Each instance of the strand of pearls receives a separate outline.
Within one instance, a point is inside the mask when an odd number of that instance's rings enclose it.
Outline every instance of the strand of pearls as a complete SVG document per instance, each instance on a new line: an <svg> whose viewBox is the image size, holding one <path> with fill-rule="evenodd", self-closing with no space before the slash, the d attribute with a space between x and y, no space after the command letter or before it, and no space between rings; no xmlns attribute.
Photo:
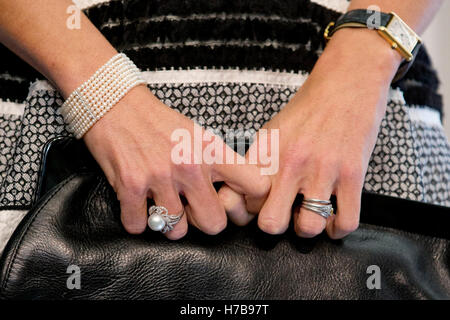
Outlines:
<svg viewBox="0 0 450 320"><path fill-rule="evenodd" d="M120 53L111 58L108 62L95 72L93 76L71 93L64 103L61 108L61 113L68 126L68 130L78 139L82 138L86 132L114 106L129 90L138 85L145 83L138 68L125 54Z"/></svg>

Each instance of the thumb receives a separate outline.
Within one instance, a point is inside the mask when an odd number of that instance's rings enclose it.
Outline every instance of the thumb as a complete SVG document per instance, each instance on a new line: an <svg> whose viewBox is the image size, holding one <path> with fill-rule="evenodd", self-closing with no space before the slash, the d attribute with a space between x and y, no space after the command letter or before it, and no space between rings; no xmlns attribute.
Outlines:
<svg viewBox="0 0 450 320"><path fill-rule="evenodd" d="M233 163L221 164L214 164L213 169L213 181L223 181L232 189L239 194L244 195L250 200L259 199L265 199L267 196L270 189L270 178L262 173L259 167L255 164L249 164L249 159L246 158L236 153L228 146L225 145L226 152L232 152L235 156Z"/></svg>

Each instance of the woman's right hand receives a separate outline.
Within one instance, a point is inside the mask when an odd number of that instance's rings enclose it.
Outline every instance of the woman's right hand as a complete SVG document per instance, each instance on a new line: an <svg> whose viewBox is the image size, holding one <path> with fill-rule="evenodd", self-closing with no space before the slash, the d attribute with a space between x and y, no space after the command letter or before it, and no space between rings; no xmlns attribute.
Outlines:
<svg viewBox="0 0 450 320"><path fill-rule="evenodd" d="M169 214L176 214L184 210L179 195L183 195L187 201L183 217L173 230L166 233L168 239L179 239L187 233L188 222L207 234L217 234L226 227L227 217L223 206L212 183L218 181L223 181L235 191L246 196L247 201L262 204L270 188L270 182L267 176L261 175L259 170L255 165L241 164L236 161L232 164L205 164L175 164L171 157L173 146L177 143L172 141L171 136L175 129L187 129L194 138L194 122L163 104L146 87L141 85L133 89L85 134L84 139L87 146L103 170L109 182L114 189L120 202L122 224L129 233L138 234L145 230L147 223L147 199L152 197L156 205L167 207ZM215 140L220 147L228 152L234 152L216 136ZM202 152L205 147L203 143L201 150L192 149L192 154Z"/></svg>

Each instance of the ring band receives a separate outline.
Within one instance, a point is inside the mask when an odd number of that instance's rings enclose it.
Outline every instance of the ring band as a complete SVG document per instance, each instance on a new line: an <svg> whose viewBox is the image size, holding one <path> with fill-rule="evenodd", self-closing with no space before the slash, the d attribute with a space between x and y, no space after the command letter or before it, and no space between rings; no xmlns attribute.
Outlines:
<svg viewBox="0 0 450 320"><path fill-rule="evenodd" d="M172 230L175 226L181 219L184 213L184 207L180 214L174 215L168 214L168 209L162 206L156 206L154 205L149 208L149 212L148 225L151 230L155 231L159 231L165 233Z"/></svg>
<svg viewBox="0 0 450 320"><path fill-rule="evenodd" d="M331 203L331 201L329 200L310 199L305 199L302 201L306 203L317 204L330 205Z"/></svg>
<svg viewBox="0 0 450 320"><path fill-rule="evenodd" d="M326 219L330 217L334 212L334 210L329 200L308 199L304 199L301 206L302 207L319 215Z"/></svg>

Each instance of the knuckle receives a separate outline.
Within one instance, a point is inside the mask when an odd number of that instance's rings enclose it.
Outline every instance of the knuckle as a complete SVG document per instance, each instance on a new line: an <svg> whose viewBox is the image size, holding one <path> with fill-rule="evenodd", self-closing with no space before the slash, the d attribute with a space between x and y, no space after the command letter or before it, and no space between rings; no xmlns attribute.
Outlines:
<svg viewBox="0 0 450 320"><path fill-rule="evenodd" d="M125 193L130 193L138 195L142 195L146 193L147 191L147 184L143 176L138 175L134 174L122 174L120 177L120 184L117 188L120 194Z"/></svg>
<svg viewBox="0 0 450 320"><path fill-rule="evenodd" d="M299 142L295 143L292 143L288 145L283 153L283 165L291 168L295 168L303 164L310 159L310 153L311 147L306 143Z"/></svg>
<svg viewBox="0 0 450 320"><path fill-rule="evenodd" d="M172 176L172 171L168 168L160 166L155 170L150 173L150 179L152 184L159 183L165 183L165 184L172 180L173 174Z"/></svg>
<svg viewBox="0 0 450 320"><path fill-rule="evenodd" d="M170 235L167 236L169 240L177 240L183 238L187 233L188 229L186 228L175 228L175 229L171 231Z"/></svg>
<svg viewBox="0 0 450 320"><path fill-rule="evenodd" d="M230 188L226 187L224 187L219 190L218 195L220 201L225 208L225 209L232 210L242 201L242 195L240 195L235 192Z"/></svg>
<svg viewBox="0 0 450 320"><path fill-rule="evenodd" d="M329 156L323 155L318 155L315 161L322 172L329 173L336 170L338 168L338 164L339 160L336 158L332 156L328 155Z"/></svg>
<svg viewBox="0 0 450 320"><path fill-rule="evenodd" d="M224 218L217 219L217 221L208 223L208 225L206 226L204 226L203 231L208 234L211 235L216 235L223 231L226 228L227 224L227 220L224 216Z"/></svg>
<svg viewBox="0 0 450 320"><path fill-rule="evenodd" d="M274 235L283 233L286 229L287 228L280 223L280 222L273 218L267 217L258 220L258 224L260 229L265 232Z"/></svg>
<svg viewBox="0 0 450 320"><path fill-rule="evenodd" d="M356 182L360 182L363 178L363 171L362 166L355 164L346 164L341 167L340 174L341 179L345 181Z"/></svg>
<svg viewBox="0 0 450 320"><path fill-rule="evenodd" d="M336 156L324 153L318 153L314 155L312 162L312 166L313 166L317 176L321 178L325 178L328 180L330 176L334 176L337 171L338 172L340 159Z"/></svg>
<svg viewBox="0 0 450 320"><path fill-rule="evenodd" d="M180 172L181 173L188 178L191 177L197 177L201 175L202 173L202 167L200 164L188 163L187 164L183 163L176 166L177 168Z"/></svg>
<svg viewBox="0 0 450 320"><path fill-rule="evenodd" d="M145 221L139 219L131 218L127 218L125 214L122 218L122 223L126 231L131 234L140 234L144 232L146 228L146 224Z"/></svg>
<svg viewBox="0 0 450 320"><path fill-rule="evenodd" d="M359 225L359 221L357 220L345 220L341 221L336 221L335 228L341 233L348 234L353 232L358 229Z"/></svg>
<svg viewBox="0 0 450 320"><path fill-rule="evenodd" d="M314 223L306 223L304 222L299 224L297 230L297 234L301 235L302 236L313 237L320 234L323 230L324 228L322 225Z"/></svg>
<svg viewBox="0 0 450 320"><path fill-rule="evenodd" d="M289 151L285 153L283 157L283 167L286 171L290 171L298 169L298 167L305 163L308 157L306 153L300 153L297 151L291 151L287 150Z"/></svg>
<svg viewBox="0 0 450 320"><path fill-rule="evenodd" d="M125 226L124 226L127 232L131 234L142 234L144 232L146 227L144 226L132 224L130 224Z"/></svg>
<svg viewBox="0 0 450 320"><path fill-rule="evenodd" d="M247 225L251 220L250 216L249 215L244 213L245 214L236 215L234 218L233 223L236 225L240 227L243 227Z"/></svg>

